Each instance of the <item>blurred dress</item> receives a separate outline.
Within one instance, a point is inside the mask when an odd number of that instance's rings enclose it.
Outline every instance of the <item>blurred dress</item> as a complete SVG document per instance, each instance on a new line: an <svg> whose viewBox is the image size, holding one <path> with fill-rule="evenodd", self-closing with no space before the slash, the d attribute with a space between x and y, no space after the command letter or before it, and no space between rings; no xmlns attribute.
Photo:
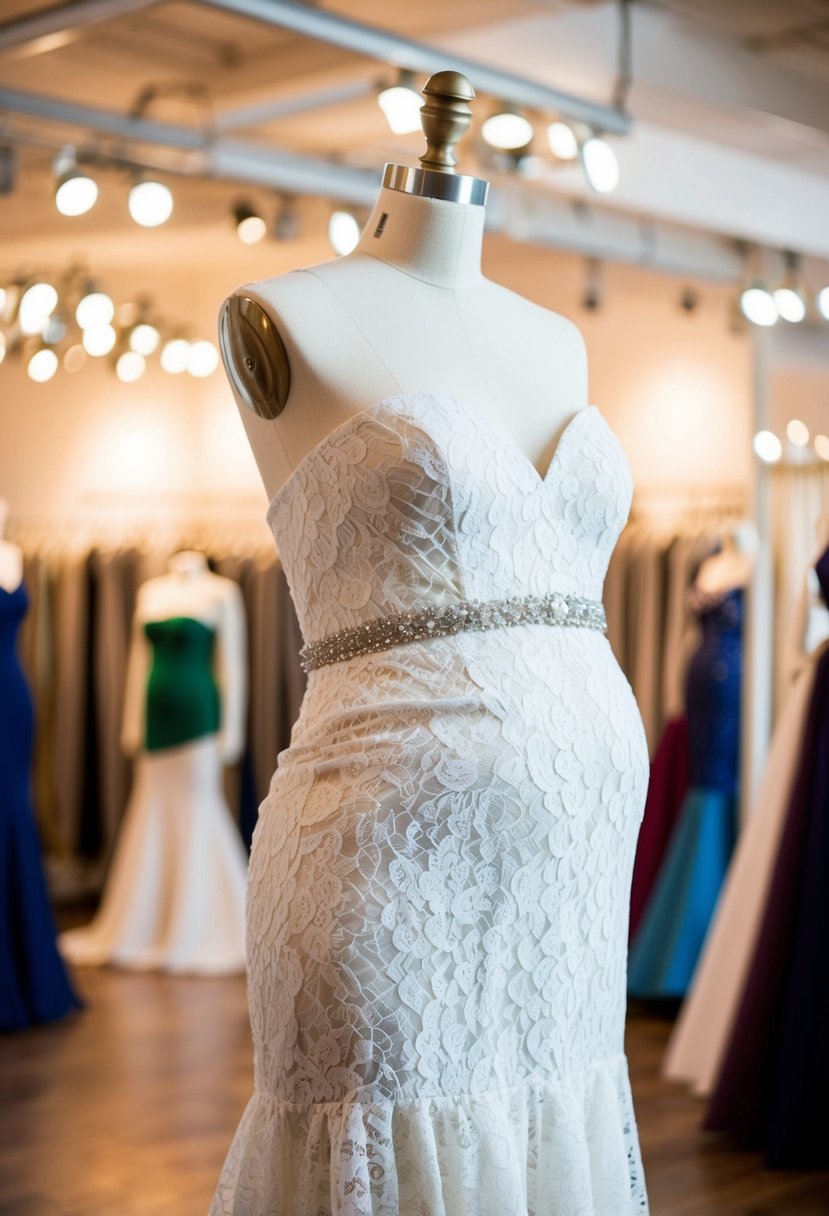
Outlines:
<svg viewBox="0 0 829 1216"><path fill-rule="evenodd" d="M795 674L775 728L756 801L740 836L717 910L689 993L669 1043L664 1064L665 1075L672 1079L687 1081L699 1095L710 1095L715 1084L757 941L801 751L820 649L829 635L829 612L822 598L817 577L810 571L795 647Z"/></svg>
<svg viewBox="0 0 829 1216"><path fill-rule="evenodd" d="M824 644L816 661L805 726L782 831L755 946L705 1124L709 1130L728 1131L745 1147L762 1151L769 1167L829 1168L829 880L829 645ZM815 565L824 601L829 605L829 548Z"/></svg>
<svg viewBox="0 0 829 1216"><path fill-rule="evenodd" d="M30 798L30 772L34 727L32 701L16 651L18 628L28 606L28 596L22 583L14 591L0 590L0 1031L19 1030L35 1024L58 1020L80 1006L56 947L54 923L41 862L40 846Z"/></svg>
<svg viewBox="0 0 829 1216"><path fill-rule="evenodd" d="M152 662L146 692L145 748L136 759L134 782L99 911L91 925L61 935L60 943L65 955L78 964L101 965L110 962L137 969L155 968L206 975L244 970L244 899L247 865L245 849L222 792L222 761L218 744L220 713L219 693L213 669L215 630L196 618L176 617L145 623L144 632L152 646Z"/></svg>
<svg viewBox="0 0 829 1216"><path fill-rule="evenodd" d="M630 950L628 992L637 997L676 997L684 995L691 981L729 863L735 838L740 729L740 704L744 602L743 589L738 586L716 596L692 590L692 602L703 636L687 670L686 701L690 749L690 784L661 867Z"/></svg>

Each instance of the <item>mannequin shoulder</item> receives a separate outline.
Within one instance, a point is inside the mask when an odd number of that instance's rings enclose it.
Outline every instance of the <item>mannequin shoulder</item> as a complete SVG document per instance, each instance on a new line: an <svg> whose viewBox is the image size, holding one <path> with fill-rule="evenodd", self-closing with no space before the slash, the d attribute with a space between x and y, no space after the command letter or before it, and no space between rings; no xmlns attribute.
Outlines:
<svg viewBox="0 0 829 1216"><path fill-rule="evenodd" d="M543 344L543 349L551 349L557 361L564 357L586 367L587 363L586 346L581 331L575 323L562 315L548 309L505 287L488 281L489 288L498 298L500 309L512 312L514 318L523 328L529 342Z"/></svg>
<svg viewBox="0 0 829 1216"><path fill-rule="evenodd" d="M296 372L299 351L305 359L315 334L319 331L319 313L329 302L323 285L333 263L323 263L305 270L297 270L265 280L243 285L226 298L221 307L218 322L220 348L227 375L240 401L257 415L269 420L278 416L286 404Z"/></svg>

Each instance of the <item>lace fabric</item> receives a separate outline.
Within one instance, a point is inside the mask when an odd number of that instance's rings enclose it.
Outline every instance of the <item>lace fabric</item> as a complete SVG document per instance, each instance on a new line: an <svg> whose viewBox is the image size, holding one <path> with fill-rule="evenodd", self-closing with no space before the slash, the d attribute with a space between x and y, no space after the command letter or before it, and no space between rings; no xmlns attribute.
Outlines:
<svg viewBox="0 0 829 1216"><path fill-rule="evenodd" d="M529 623L414 642L313 670L290 748L282 754L256 829L248 885L249 996L255 1047L256 1092L237 1132L212 1209L213 1216L450 1216L617 1216L648 1211L623 1050L628 899L633 855L647 781L647 748L633 697L602 633ZM306 457L274 500L269 513L306 639L450 601L559 593L599 600L607 563L630 506L630 476L621 448L597 409L583 411L568 426L543 478L514 444L460 403L440 394L392 397L350 418Z"/></svg>

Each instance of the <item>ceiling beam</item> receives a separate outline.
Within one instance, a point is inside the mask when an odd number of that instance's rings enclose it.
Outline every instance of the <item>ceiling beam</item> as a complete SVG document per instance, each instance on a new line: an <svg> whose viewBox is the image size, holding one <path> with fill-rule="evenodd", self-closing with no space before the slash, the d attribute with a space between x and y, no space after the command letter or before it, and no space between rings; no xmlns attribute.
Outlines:
<svg viewBox="0 0 829 1216"><path fill-rule="evenodd" d="M632 126L629 116L616 107L560 91L549 86L474 60L438 47L416 41L394 32L358 22L321 8L294 0L197 0L201 4L335 45L351 52L427 75L450 68L466 75L476 89L512 104L559 114L567 118L584 122L599 130L614 134L623 134Z"/></svg>
<svg viewBox="0 0 829 1216"><path fill-rule="evenodd" d="M159 0L69 0L45 9L0 24L0 52L14 51L20 56L39 53L66 45L78 38L80 28L146 9L154 5Z"/></svg>

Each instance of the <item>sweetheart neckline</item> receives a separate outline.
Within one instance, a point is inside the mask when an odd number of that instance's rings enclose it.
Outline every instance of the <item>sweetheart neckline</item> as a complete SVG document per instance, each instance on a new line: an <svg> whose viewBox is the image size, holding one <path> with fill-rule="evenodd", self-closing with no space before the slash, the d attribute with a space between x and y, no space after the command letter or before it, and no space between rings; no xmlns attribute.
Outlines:
<svg viewBox="0 0 829 1216"><path fill-rule="evenodd" d="M422 398L449 403L463 411L470 420L487 427L499 444L505 444L523 463L537 480L536 490L546 484L558 462L569 435L579 419L590 414L596 414L604 420L598 406L588 405L575 412L566 423L560 435L544 473L540 473L532 461L505 430L479 412L468 406L465 401L450 394L444 395L426 391L415 392L394 394L356 411L326 434L303 456L282 485L271 498L266 513L266 519L270 522L283 496L304 468L330 444L347 433L355 424L400 401Z"/></svg>

